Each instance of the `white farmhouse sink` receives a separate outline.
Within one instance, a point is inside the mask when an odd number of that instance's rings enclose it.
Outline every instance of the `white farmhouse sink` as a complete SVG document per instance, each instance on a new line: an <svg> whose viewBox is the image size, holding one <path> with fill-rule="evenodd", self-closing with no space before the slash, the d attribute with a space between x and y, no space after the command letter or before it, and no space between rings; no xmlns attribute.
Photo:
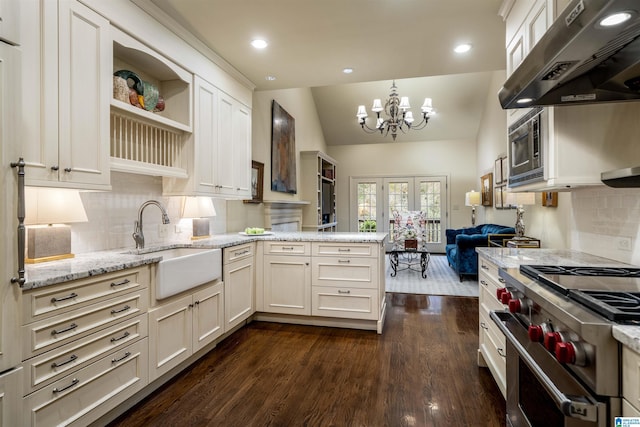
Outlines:
<svg viewBox="0 0 640 427"><path fill-rule="evenodd" d="M157 264L156 277L156 299L163 299L206 283L221 277L222 273L222 258L220 249L184 248L176 248L154 252L154 254L161 255L163 259Z"/></svg>

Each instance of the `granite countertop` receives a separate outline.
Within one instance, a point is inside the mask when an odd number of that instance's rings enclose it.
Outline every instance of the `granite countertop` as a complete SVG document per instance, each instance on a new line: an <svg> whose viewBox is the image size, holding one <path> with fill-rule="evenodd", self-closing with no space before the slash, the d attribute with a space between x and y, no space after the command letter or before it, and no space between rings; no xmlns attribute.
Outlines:
<svg viewBox="0 0 640 427"><path fill-rule="evenodd" d="M141 250L126 248L80 254L76 254L74 258L37 264L28 264L25 269L26 282L21 289L26 290L60 283L159 262L163 257L158 251L182 247L215 248L225 248L259 240L282 241L314 241L348 243L373 243L382 244L387 236L387 233L348 233L344 232L330 233L304 232L276 232L272 234L244 236L238 233L231 233L211 236L211 238L187 242L170 242L152 246Z"/></svg>
<svg viewBox="0 0 640 427"><path fill-rule="evenodd" d="M570 250L510 248L493 248L483 247L481 248L476 248L476 252L484 256L501 268L516 268L523 264L573 265L598 266L624 266L628 267L631 265L613 260L577 251ZM614 338L623 344L640 353L640 326L624 325L614 325L612 333Z"/></svg>

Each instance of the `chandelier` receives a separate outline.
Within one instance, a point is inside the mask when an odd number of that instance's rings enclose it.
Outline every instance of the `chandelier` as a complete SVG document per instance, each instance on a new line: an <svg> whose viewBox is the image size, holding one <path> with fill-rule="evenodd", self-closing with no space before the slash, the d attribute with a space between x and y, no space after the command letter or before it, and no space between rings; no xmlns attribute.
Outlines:
<svg viewBox="0 0 640 427"><path fill-rule="evenodd" d="M357 115L358 121L364 131L368 133L379 132L386 137L390 132L395 142L395 140L399 130L405 133L410 129L419 130L424 128L427 124L430 116L434 114L431 98L426 98L421 108L422 114L422 121L414 125L414 119L413 114L410 110L409 97L399 97L397 91L397 87L394 79L391 89L391 94L383 107L380 99L374 99L372 108L372 112L376 113L376 124L375 128L369 127L366 122L368 115L364 104L358 107ZM383 110L387 118L380 117Z"/></svg>

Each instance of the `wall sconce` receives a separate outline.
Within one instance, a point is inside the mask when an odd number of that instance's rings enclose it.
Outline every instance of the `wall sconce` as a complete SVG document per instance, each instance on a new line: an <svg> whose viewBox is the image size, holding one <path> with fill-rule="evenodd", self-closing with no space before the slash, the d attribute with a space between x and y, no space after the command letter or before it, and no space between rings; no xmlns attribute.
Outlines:
<svg viewBox="0 0 640 427"><path fill-rule="evenodd" d="M472 213L471 220L472 226L475 226L475 218L476 220L475 212L476 206L480 205L481 201L481 194L473 190L465 194L465 206L472 206Z"/></svg>
<svg viewBox="0 0 640 427"><path fill-rule="evenodd" d="M210 221L208 217L213 217L217 215L211 197L185 197L183 205L182 216L184 218L192 218L193 224L193 229L192 240L202 239L210 237L209 233Z"/></svg>
<svg viewBox="0 0 640 427"><path fill-rule="evenodd" d="M524 215L524 205L535 205L535 193L531 193L525 192L516 193L508 192L506 195L506 205L516 206L516 214L517 216L515 225L516 235L519 239L525 236L525 226L523 217Z"/></svg>
<svg viewBox="0 0 640 427"><path fill-rule="evenodd" d="M25 224L30 226L27 230L27 254L25 262L35 263L75 257L71 250L71 228L65 224L77 222L84 222L88 221L78 190L40 187L25 187Z"/></svg>

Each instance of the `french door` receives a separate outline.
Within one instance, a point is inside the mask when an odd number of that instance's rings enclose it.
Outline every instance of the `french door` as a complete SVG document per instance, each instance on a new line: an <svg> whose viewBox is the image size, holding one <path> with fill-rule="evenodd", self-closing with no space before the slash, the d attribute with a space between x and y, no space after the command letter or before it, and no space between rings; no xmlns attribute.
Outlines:
<svg viewBox="0 0 640 427"><path fill-rule="evenodd" d="M393 211L422 211L426 213L427 219L427 243L429 251L444 253L446 244L445 235L447 212L447 176L402 176L400 177L373 177L351 178L351 214L350 227L351 231L366 232L372 231L389 232Z"/></svg>

